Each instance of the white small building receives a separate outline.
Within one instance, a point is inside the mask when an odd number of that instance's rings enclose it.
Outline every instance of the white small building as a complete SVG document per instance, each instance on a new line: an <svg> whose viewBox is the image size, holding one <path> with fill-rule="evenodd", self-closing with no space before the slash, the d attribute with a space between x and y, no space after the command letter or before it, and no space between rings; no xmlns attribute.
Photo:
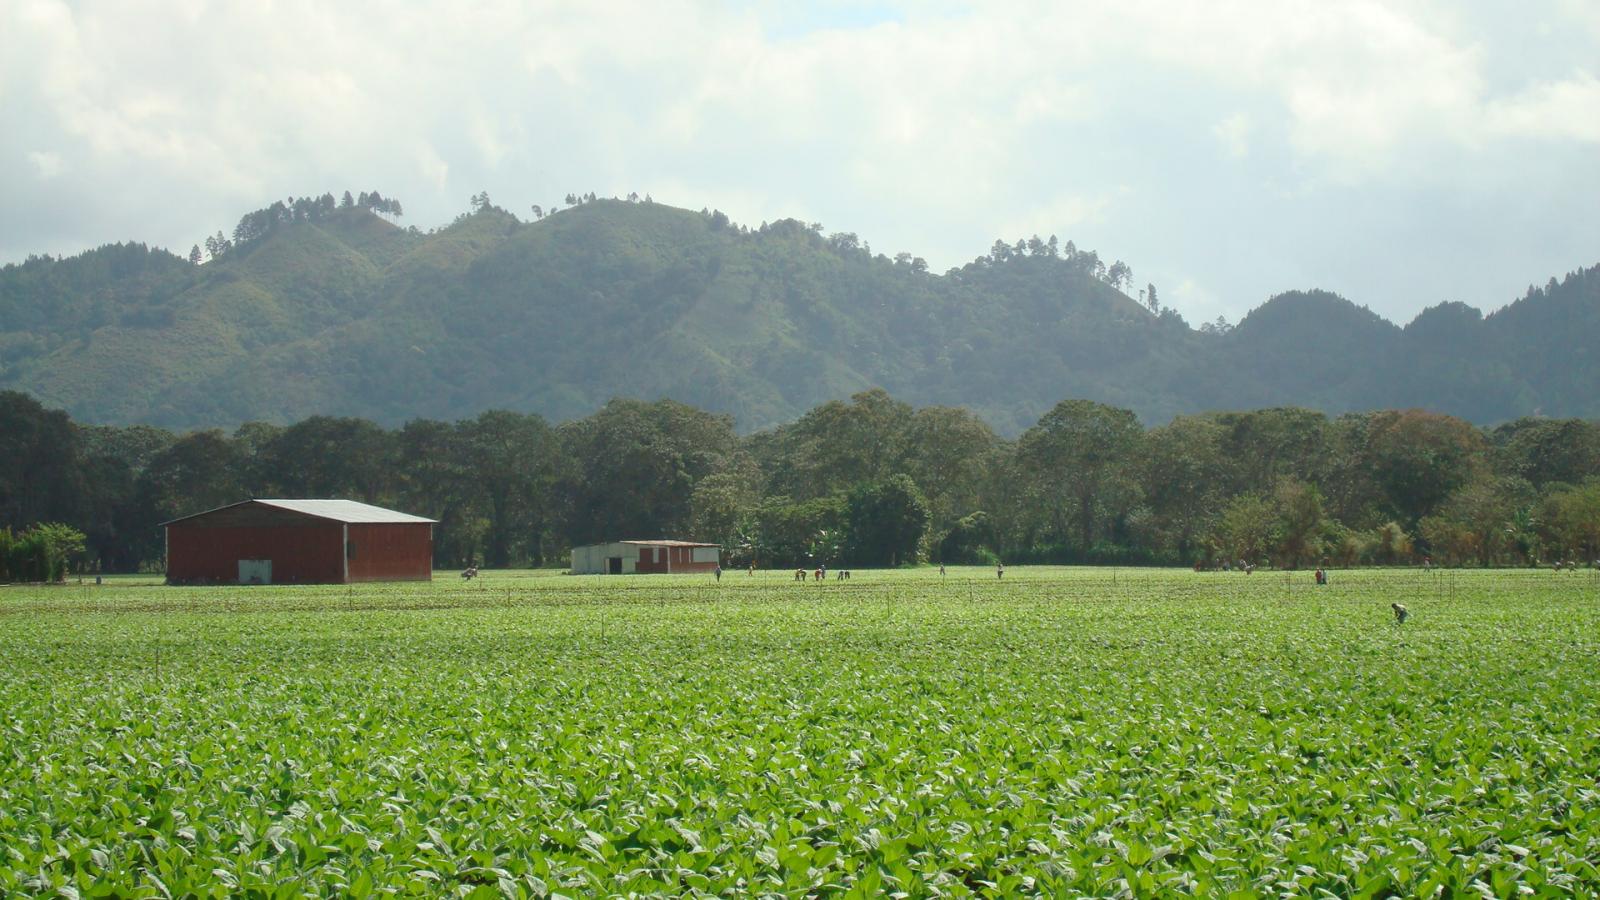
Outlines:
<svg viewBox="0 0 1600 900"><path fill-rule="evenodd" d="M712 572L720 563L720 545L676 540L661 539L657 540L629 540L575 547L571 552L571 574L635 574Z"/></svg>

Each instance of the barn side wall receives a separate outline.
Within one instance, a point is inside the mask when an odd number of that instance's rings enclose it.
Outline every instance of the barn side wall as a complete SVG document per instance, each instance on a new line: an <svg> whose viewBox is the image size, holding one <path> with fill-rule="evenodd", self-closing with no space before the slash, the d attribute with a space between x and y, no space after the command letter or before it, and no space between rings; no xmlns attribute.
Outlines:
<svg viewBox="0 0 1600 900"><path fill-rule="evenodd" d="M398 523L364 524L349 524L348 577L350 582L389 581L431 581L432 565L432 525L424 523Z"/></svg>
<svg viewBox="0 0 1600 900"><path fill-rule="evenodd" d="M209 527L196 523L177 523L167 526L167 578L171 583L237 583L239 560L271 560L273 583L342 583L344 574L343 527L339 523L303 520L296 523L242 527Z"/></svg>

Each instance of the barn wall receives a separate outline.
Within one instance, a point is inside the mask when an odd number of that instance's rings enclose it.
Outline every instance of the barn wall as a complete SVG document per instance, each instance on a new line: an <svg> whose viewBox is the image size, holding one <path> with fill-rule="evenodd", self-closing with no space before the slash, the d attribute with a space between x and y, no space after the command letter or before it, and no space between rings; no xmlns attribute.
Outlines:
<svg viewBox="0 0 1600 900"><path fill-rule="evenodd" d="M265 525L241 527L215 527L200 524L204 519L167 526L167 579L174 583L236 583L240 559L266 559L272 561L272 579L274 583L341 583L343 579L343 527L340 523L303 519L293 524Z"/></svg>
<svg viewBox="0 0 1600 900"><path fill-rule="evenodd" d="M431 580L432 564L432 526L425 523L393 523L367 524L353 523L348 526L348 578L349 582Z"/></svg>

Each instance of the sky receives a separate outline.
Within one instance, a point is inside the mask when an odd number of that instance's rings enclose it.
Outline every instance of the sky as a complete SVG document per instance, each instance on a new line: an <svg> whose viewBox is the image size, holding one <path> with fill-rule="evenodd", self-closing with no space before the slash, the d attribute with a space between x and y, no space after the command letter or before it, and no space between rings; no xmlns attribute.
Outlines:
<svg viewBox="0 0 1600 900"><path fill-rule="evenodd" d="M1497 309L1553 276L1600 262L1600 3L1595 0L1224 0L989 2L465 2L461 0L124 3L0 0L0 263L134 239L182 252L252 210L288 196L374 189L405 204L404 225L446 225L480 192L523 218L571 193L649 194L659 203L720 209L745 225L789 217L860 235L877 253L913 252L939 272L985 253L995 239L1053 235L1127 264L1191 322L1238 318L1279 291L1331 289L1400 323L1444 300Z"/></svg>

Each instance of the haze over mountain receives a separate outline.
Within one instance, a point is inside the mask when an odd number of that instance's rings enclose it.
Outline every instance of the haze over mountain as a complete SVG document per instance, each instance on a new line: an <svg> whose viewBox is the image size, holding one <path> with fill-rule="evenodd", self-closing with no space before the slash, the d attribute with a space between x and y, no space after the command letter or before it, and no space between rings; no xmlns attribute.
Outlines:
<svg viewBox="0 0 1600 900"><path fill-rule="evenodd" d="M1570 274L1487 316L1458 302L1434 305L1402 328L1343 298L1316 290L1278 294L1231 328L1192 329L1177 312L1141 305L1116 264L1056 239L996 243L988 255L939 276L912 257L875 254L849 233L828 234L792 219L745 229L723 216L640 201L591 200L526 223L481 198L451 225L428 233L396 226L364 195L360 204L336 205L330 196L247 215L234 244L203 265L139 244L111 245L64 260L39 258L0 269L0 389L23 390L85 422L227 427L248 420L287 422L318 413L361 416L391 425L415 417L457 419L491 407L533 411L560 420L588 414L612 396L667 397L734 416L742 431L791 420L818 403L876 386L912 403L970 406L1004 433L1016 434L1063 397L1082 397L1131 408L1149 423L1200 410L1302 405L1328 412L1418 405L1488 424L1525 414L1600 417L1600 361L1592 348L1600 329L1600 265Z"/></svg>

